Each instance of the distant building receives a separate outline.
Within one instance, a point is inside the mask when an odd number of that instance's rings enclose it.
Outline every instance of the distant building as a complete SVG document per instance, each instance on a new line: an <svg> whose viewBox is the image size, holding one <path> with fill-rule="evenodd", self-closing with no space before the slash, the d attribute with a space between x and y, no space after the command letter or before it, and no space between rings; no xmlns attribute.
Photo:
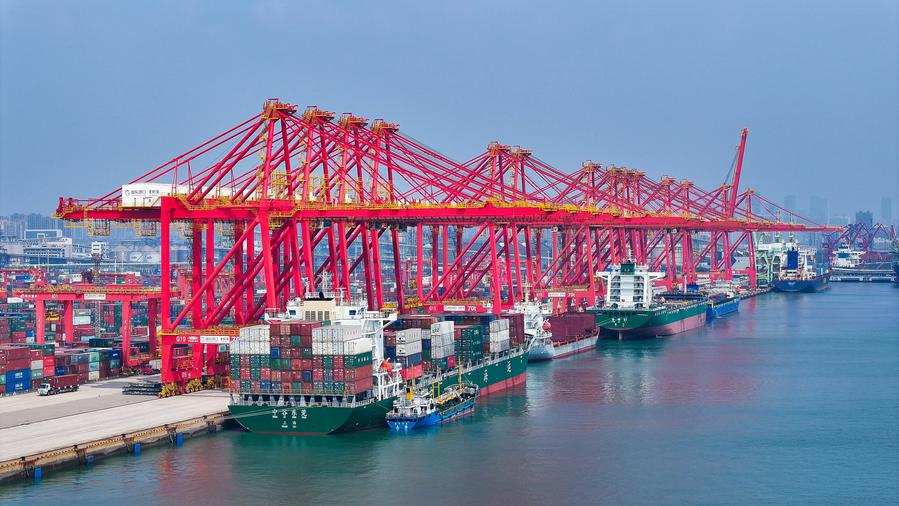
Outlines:
<svg viewBox="0 0 899 506"><path fill-rule="evenodd" d="M827 223L828 219L828 203L827 199L815 195L810 198L809 214L808 218L817 223Z"/></svg>
<svg viewBox="0 0 899 506"><path fill-rule="evenodd" d="M869 227L873 226L873 213L870 211L857 211L855 217L855 223L863 223Z"/></svg>
<svg viewBox="0 0 899 506"><path fill-rule="evenodd" d="M881 222L886 225L889 225L893 223L892 206L892 199L889 197L883 197L881 200Z"/></svg>
<svg viewBox="0 0 899 506"><path fill-rule="evenodd" d="M797 199L796 195L787 195L784 199L784 206L787 210L795 212L797 208Z"/></svg>
<svg viewBox="0 0 899 506"><path fill-rule="evenodd" d="M49 240L63 238L62 231L58 229L34 229L28 228L23 233L22 239L27 240Z"/></svg>
<svg viewBox="0 0 899 506"><path fill-rule="evenodd" d="M850 225L850 217L843 215L836 215L830 217L828 221L830 225L844 227Z"/></svg>

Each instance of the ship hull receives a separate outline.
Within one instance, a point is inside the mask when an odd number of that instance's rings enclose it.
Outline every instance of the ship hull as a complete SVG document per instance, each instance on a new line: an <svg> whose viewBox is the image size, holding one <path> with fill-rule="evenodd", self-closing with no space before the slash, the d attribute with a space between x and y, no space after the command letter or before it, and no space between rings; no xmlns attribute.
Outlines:
<svg viewBox="0 0 899 506"><path fill-rule="evenodd" d="M706 321L707 303L703 302L682 307L672 308L642 309L597 309L597 325L601 327L601 337L623 339L640 339L669 336L704 326Z"/></svg>
<svg viewBox="0 0 899 506"><path fill-rule="evenodd" d="M350 407L334 406L255 406L239 404L230 405L229 410L239 424L249 431L264 434L301 435L315 435L338 434L376 428L387 428L386 415L392 409L396 396L359 406ZM528 352L520 352L503 359L471 369L461 375L462 381L476 384L479 388L478 395L483 396L502 391L525 383L528 358ZM432 382L447 386L458 383L460 375L454 375L451 370L442 380Z"/></svg>
<svg viewBox="0 0 899 506"><path fill-rule="evenodd" d="M710 304L707 310L707 319L719 318L731 314L738 312L740 301L739 297L734 299L721 303Z"/></svg>
<svg viewBox="0 0 899 506"><path fill-rule="evenodd" d="M531 347L529 351L529 362L547 361L567 357L579 353L595 349L597 342L597 336L593 335L562 343L554 342L550 342Z"/></svg>
<svg viewBox="0 0 899 506"><path fill-rule="evenodd" d="M548 342L536 345L533 345L529 350L529 356L528 360L531 362L536 362L549 361L553 359L555 355L554 343Z"/></svg>
<svg viewBox="0 0 899 506"><path fill-rule="evenodd" d="M596 348L597 340L597 336L589 336L562 344L554 343L554 355L553 359L557 359L588 351Z"/></svg>
<svg viewBox="0 0 899 506"><path fill-rule="evenodd" d="M822 291L828 288L828 280L827 276L822 275L806 280L776 280L774 283L775 290L787 293L798 293L800 292L809 293Z"/></svg>

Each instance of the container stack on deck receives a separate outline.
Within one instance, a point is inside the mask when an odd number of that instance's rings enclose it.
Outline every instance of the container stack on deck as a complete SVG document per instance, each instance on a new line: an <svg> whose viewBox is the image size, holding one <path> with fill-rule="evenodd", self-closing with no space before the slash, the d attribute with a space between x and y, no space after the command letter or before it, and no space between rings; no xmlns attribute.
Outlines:
<svg viewBox="0 0 899 506"><path fill-rule="evenodd" d="M558 315L554 315L549 318L552 331L552 340L555 342L566 342L595 333L597 331L596 320L596 315L591 312L569 312Z"/></svg>
<svg viewBox="0 0 899 506"><path fill-rule="evenodd" d="M373 343L371 339L362 337L360 326L325 326L313 329L313 394L350 395L359 394L372 389L372 355Z"/></svg>
<svg viewBox="0 0 899 506"><path fill-rule="evenodd" d="M440 321L432 324L428 334L423 334L422 349L424 369L430 371L444 371L455 366L454 329L454 323L451 321Z"/></svg>
<svg viewBox="0 0 899 506"><path fill-rule="evenodd" d="M322 326L320 322L306 322L276 323L243 328L239 338L230 344L232 385L236 391L251 393L334 395L351 395L372 390L372 340L361 336L361 331L358 327Z"/></svg>

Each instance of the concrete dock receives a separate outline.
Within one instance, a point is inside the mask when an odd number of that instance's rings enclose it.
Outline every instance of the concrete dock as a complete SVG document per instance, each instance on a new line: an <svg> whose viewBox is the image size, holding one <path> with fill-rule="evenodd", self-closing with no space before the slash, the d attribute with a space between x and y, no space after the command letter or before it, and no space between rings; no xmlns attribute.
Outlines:
<svg viewBox="0 0 899 506"><path fill-rule="evenodd" d="M220 391L205 391L163 399L147 396L122 395L121 388L127 381L141 381L137 378L111 380L83 385L77 391L44 397L31 393L0 398L0 480L27 476L37 468L49 468L89 461L91 457L124 451L133 451L136 444L170 443L178 433L188 435L220 429L227 413L228 394Z"/></svg>

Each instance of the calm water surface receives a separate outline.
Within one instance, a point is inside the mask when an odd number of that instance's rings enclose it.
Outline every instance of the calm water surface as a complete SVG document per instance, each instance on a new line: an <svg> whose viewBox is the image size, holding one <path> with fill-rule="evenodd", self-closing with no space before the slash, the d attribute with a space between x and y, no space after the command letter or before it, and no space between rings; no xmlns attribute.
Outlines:
<svg viewBox="0 0 899 506"><path fill-rule="evenodd" d="M400 436L384 430L338 436L305 438L264 436L232 431L187 441L182 449L150 449L140 457L122 456L102 461L90 468L48 473L41 484L19 483L0 488L0 502L7 504L254 504L338 503L407 504L414 502L470 504L634 504L699 503L894 504L899 502L899 289L891 285L834 284L828 292L817 294L771 294L743 302L739 315L711 322L706 328L664 340L640 342L603 342L597 351L549 363L531 365L526 386L480 401L476 415L438 430Z"/></svg>

